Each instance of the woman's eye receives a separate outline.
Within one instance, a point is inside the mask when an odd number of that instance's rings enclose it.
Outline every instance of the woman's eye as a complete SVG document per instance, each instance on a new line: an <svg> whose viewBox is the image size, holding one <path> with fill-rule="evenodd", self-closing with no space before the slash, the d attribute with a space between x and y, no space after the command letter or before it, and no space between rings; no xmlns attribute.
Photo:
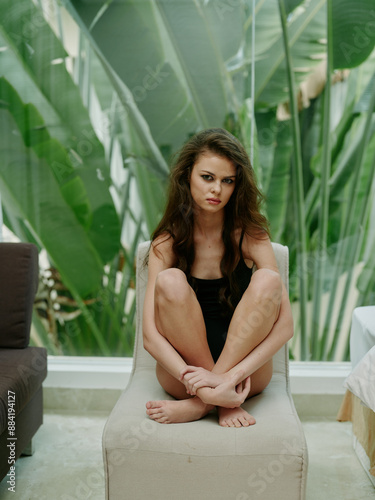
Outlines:
<svg viewBox="0 0 375 500"><path fill-rule="evenodd" d="M234 182L233 179L224 179L223 182L228 184L232 184Z"/></svg>
<svg viewBox="0 0 375 500"><path fill-rule="evenodd" d="M202 176L203 179L208 181L211 180L212 180L212 176L210 175L205 174L203 175Z"/></svg>

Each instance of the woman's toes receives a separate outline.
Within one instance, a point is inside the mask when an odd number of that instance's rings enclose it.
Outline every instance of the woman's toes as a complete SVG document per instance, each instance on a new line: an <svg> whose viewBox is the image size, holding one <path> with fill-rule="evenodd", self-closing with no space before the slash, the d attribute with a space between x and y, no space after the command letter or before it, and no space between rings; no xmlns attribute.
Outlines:
<svg viewBox="0 0 375 500"><path fill-rule="evenodd" d="M146 413L151 419L156 420L164 416L163 408L162 402L158 401L150 401L146 403Z"/></svg>
<svg viewBox="0 0 375 500"><path fill-rule="evenodd" d="M161 416L155 418L151 417L154 420L159 423L166 423L167 421L167 417L163 415L159 415Z"/></svg>
<svg viewBox="0 0 375 500"><path fill-rule="evenodd" d="M250 422L243 417L240 417L239 420L241 424L241 425L245 427L250 426Z"/></svg>
<svg viewBox="0 0 375 500"><path fill-rule="evenodd" d="M238 408L229 409L225 408L219 408L219 425L226 427L237 427L235 428L243 427L247 427L256 423L254 417L240 407Z"/></svg>
<svg viewBox="0 0 375 500"><path fill-rule="evenodd" d="M251 415L249 415L248 419L247 417L247 421L248 421L250 425L254 425L256 423L256 419Z"/></svg>

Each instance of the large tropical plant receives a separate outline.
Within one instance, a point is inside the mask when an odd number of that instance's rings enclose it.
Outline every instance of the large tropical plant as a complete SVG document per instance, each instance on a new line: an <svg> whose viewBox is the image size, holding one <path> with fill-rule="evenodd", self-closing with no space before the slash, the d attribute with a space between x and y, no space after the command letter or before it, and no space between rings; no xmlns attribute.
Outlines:
<svg viewBox="0 0 375 500"><path fill-rule="evenodd" d="M2 0L0 21L1 121L5 133L1 143L0 186L6 224L22 239L36 242L48 255L52 276L45 274L38 308L53 312L47 333L37 314L38 336L54 352L78 353L131 354L134 320L134 255L138 242L149 237L161 214L171 155L189 135L206 126L226 126L242 140L252 157L259 182L268 199L265 208L271 223L273 239L289 245L291 258L291 298L295 307L296 333L290 350L294 357L305 359L342 359L347 353L348 314L357 302L363 305L373 298L374 259L371 247L374 218L370 219L374 166L373 98L375 94L373 9L371 0L352 1L250 0L215 2L156 0L87 3L80 0L57 2L22 0ZM306 101L305 85L315 81L323 73L323 82Z"/></svg>

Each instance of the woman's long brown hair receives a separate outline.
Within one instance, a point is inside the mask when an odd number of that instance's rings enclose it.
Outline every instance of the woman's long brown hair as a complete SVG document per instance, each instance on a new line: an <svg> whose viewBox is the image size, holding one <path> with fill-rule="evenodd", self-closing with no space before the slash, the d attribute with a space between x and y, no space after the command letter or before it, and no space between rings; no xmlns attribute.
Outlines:
<svg viewBox="0 0 375 500"><path fill-rule="evenodd" d="M224 129L215 128L201 131L192 137L181 149L171 171L167 205L163 216L152 236L152 241L162 235L170 235L173 239L173 249L176 259L176 266L183 271L191 283L191 269L195 256L193 233L194 227L194 206L190 191L189 181L193 167L200 156L207 152L211 152L231 161L236 168L235 190L225 208L225 218L222 236L225 250L220 266L226 285L222 291L223 302L232 307L232 296L236 289L236 285L232 282L231 277L238 259L238 245L235 240L234 233L237 228L257 238L263 238L269 235L269 228L267 219L261 214L260 209L263 197L257 186L253 169L245 149L235 137Z"/></svg>

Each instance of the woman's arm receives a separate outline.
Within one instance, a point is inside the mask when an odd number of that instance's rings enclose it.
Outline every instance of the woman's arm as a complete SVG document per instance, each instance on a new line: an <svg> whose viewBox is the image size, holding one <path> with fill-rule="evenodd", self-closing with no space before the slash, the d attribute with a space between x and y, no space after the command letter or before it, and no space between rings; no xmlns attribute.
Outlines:
<svg viewBox="0 0 375 500"><path fill-rule="evenodd" d="M186 365L184 360L164 336L158 330L155 323L155 297L154 293L156 280L159 273L164 270L173 267L174 261L172 250L172 239L161 236L151 244L149 255L148 270L148 279L145 296L143 311L143 343L145 350L149 352L158 363L174 377L178 380L180 372Z"/></svg>

